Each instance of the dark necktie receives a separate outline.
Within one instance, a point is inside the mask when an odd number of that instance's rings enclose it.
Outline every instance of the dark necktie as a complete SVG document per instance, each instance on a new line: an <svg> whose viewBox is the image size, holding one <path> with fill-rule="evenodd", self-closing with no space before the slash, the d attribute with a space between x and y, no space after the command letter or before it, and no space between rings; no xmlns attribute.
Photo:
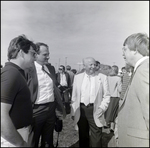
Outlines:
<svg viewBox="0 0 150 148"><path fill-rule="evenodd" d="M51 74L45 70L44 66L43 64L42 69L53 81L54 91L54 92L57 103L60 105L62 109L64 119L66 116L66 112L63 104L61 95L59 89L56 87L54 77L51 75L53 74Z"/></svg>

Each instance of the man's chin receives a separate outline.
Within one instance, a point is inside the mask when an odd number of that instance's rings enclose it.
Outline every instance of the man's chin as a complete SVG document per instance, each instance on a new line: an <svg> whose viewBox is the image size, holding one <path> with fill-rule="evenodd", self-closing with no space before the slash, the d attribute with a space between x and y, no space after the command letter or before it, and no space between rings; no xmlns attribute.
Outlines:
<svg viewBox="0 0 150 148"><path fill-rule="evenodd" d="M48 61L45 61L44 63L45 65L48 64Z"/></svg>

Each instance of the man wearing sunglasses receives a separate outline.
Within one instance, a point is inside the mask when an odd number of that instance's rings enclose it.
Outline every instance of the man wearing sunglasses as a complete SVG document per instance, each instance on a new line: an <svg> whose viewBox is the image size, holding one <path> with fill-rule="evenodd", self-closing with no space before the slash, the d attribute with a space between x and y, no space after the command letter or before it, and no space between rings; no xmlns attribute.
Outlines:
<svg viewBox="0 0 150 148"><path fill-rule="evenodd" d="M71 113L70 112L70 104L69 100L70 101L69 97L71 86L71 80L69 75L65 70L65 66L61 65L60 65L58 73L56 75L57 80L59 84L59 86L58 86L60 90L64 104L66 111L67 114Z"/></svg>

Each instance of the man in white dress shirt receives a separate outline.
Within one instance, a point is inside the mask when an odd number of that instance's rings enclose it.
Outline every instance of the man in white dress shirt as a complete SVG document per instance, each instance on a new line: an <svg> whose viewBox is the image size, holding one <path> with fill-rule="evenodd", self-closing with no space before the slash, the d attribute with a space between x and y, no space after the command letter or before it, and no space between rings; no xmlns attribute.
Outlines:
<svg viewBox="0 0 150 148"><path fill-rule="evenodd" d="M75 75L74 79L72 97L72 104L71 102L72 111L71 109L72 118L74 121L75 126L79 131L79 146L82 147L101 147L102 145L102 126L103 128L105 122L104 119L104 113L106 110L110 101L110 95L109 91L108 86L107 76L100 73L99 74L95 73L95 65L96 67L95 59L91 57L90 57L83 59L83 63L85 71L82 73Z"/></svg>
<svg viewBox="0 0 150 148"><path fill-rule="evenodd" d="M30 89L32 97L31 97L33 105L33 120L30 131L29 140L29 144L30 142L33 147L39 147L39 143L41 147L53 147L53 134L55 125L56 117L56 108L57 104L61 105L62 109L62 111L64 110L62 100L56 86L58 85L56 80L56 76L54 67L48 63L49 57L49 50L48 45L47 45L43 43L36 43L37 49L37 53L36 60L33 66L33 68L27 71L26 70L27 74L28 85ZM41 145L39 142L41 137Z"/></svg>

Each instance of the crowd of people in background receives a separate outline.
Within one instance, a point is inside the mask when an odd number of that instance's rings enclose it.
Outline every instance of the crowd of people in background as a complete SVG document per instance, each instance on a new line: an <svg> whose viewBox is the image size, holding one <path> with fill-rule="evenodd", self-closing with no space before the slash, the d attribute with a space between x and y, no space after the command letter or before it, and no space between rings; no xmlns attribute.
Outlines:
<svg viewBox="0 0 150 148"><path fill-rule="evenodd" d="M55 67L48 62L50 57L49 48L47 44L40 42L35 43L29 40L25 35L21 35L11 40L8 49L8 63L7 61L3 67L1 64L1 147L5 146L8 142L10 147L54 147L53 140L54 142L53 136L56 120L58 119L63 121L68 114L71 114L71 118L74 122L75 129L78 130L79 140L79 147L102 147L102 128L108 128L115 136L115 143L114 147L149 147L149 64L149 38L146 34L140 33L135 33L126 38L123 44L123 57L126 63L119 72L119 67L116 65L107 65L101 64L99 60L96 60L92 57L86 57L82 59L83 67L80 71L74 69L69 65L60 65L56 71Z"/></svg>

